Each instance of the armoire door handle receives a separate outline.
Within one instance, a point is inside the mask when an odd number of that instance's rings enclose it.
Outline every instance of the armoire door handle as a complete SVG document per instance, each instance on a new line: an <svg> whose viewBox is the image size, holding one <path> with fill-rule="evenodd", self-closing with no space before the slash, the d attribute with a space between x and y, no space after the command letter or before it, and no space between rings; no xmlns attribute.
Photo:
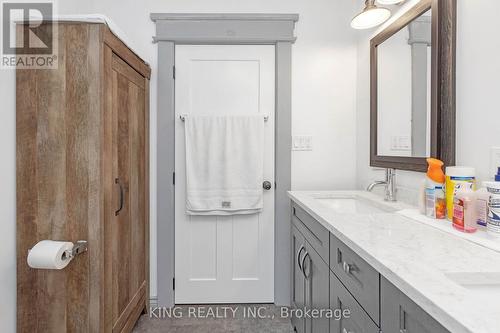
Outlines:
<svg viewBox="0 0 500 333"><path fill-rule="evenodd" d="M122 186L120 181L119 178L115 178L115 185L116 183L119 187L120 193L120 201L118 210L115 211L115 216L118 216L120 212L123 208L124 204L124 195L123 186Z"/></svg>

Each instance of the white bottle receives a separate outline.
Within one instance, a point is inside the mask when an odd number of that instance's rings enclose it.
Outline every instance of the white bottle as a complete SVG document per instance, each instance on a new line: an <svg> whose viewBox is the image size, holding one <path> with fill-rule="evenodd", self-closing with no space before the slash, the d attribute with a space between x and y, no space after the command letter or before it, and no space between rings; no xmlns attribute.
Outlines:
<svg viewBox="0 0 500 333"><path fill-rule="evenodd" d="M477 191L476 192L476 221L479 226L485 227L487 226L487 222L489 210L488 206L489 204L490 194L486 188L485 182L484 184L483 182L483 187Z"/></svg>
<svg viewBox="0 0 500 333"><path fill-rule="evenodd" d="M487 222L487 229L488 233L496 237L500 237L500 182L496 181L497 182L486 182L485 184L490 194L489 205L489 210Z"/></svg>

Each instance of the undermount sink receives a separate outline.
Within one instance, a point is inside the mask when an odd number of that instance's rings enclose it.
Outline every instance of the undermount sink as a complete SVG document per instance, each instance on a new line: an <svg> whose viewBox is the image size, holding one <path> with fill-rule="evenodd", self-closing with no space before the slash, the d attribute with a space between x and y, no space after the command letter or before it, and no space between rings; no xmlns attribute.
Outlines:
<svg viewBox="0 0 500 333"><path fill-rule="evenodd" d="M456 273L445 273L446 277L447 277L455 283L469 290L475 294L479 296L483 296L490 297L490 299L493 295L496 299L500 299L500 272L460 272Z"/></svg>
<svg viewBox="0 0 500 333"><path fill-rule="evenodd" d="M315 197L320 203L340 214L367 214L386 213L390 213L395 211L389 207L384 207L381 205L366 199L357 197Z"/></svg>

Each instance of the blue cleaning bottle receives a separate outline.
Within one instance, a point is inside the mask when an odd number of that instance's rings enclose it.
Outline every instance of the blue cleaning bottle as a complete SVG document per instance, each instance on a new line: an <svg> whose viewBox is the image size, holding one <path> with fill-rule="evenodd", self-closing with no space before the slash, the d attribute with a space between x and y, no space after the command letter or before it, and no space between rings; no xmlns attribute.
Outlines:
<svg viewBox="0 0 500 333"><path fill-rule="evenodd" d="M487 229L488 233L496 237L500 237L500 166L496 175L495 176L495 182L485 182L487 189L490 194L488 209Z"/></svg>

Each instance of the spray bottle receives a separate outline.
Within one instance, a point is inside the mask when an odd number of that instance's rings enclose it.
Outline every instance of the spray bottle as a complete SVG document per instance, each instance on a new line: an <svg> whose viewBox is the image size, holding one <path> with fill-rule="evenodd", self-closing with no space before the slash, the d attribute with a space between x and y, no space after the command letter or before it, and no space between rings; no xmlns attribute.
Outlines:
<svg viewBox="0 0 500 333"><path fill-rule="evenodd" d="M428 168L425 187L425 196L426 216L433 218L442 219L446 218L446 197L444 189L445 180L445 176L442 169L444 163L438 159L428 158L427 161L429 166Z"/></svg>

